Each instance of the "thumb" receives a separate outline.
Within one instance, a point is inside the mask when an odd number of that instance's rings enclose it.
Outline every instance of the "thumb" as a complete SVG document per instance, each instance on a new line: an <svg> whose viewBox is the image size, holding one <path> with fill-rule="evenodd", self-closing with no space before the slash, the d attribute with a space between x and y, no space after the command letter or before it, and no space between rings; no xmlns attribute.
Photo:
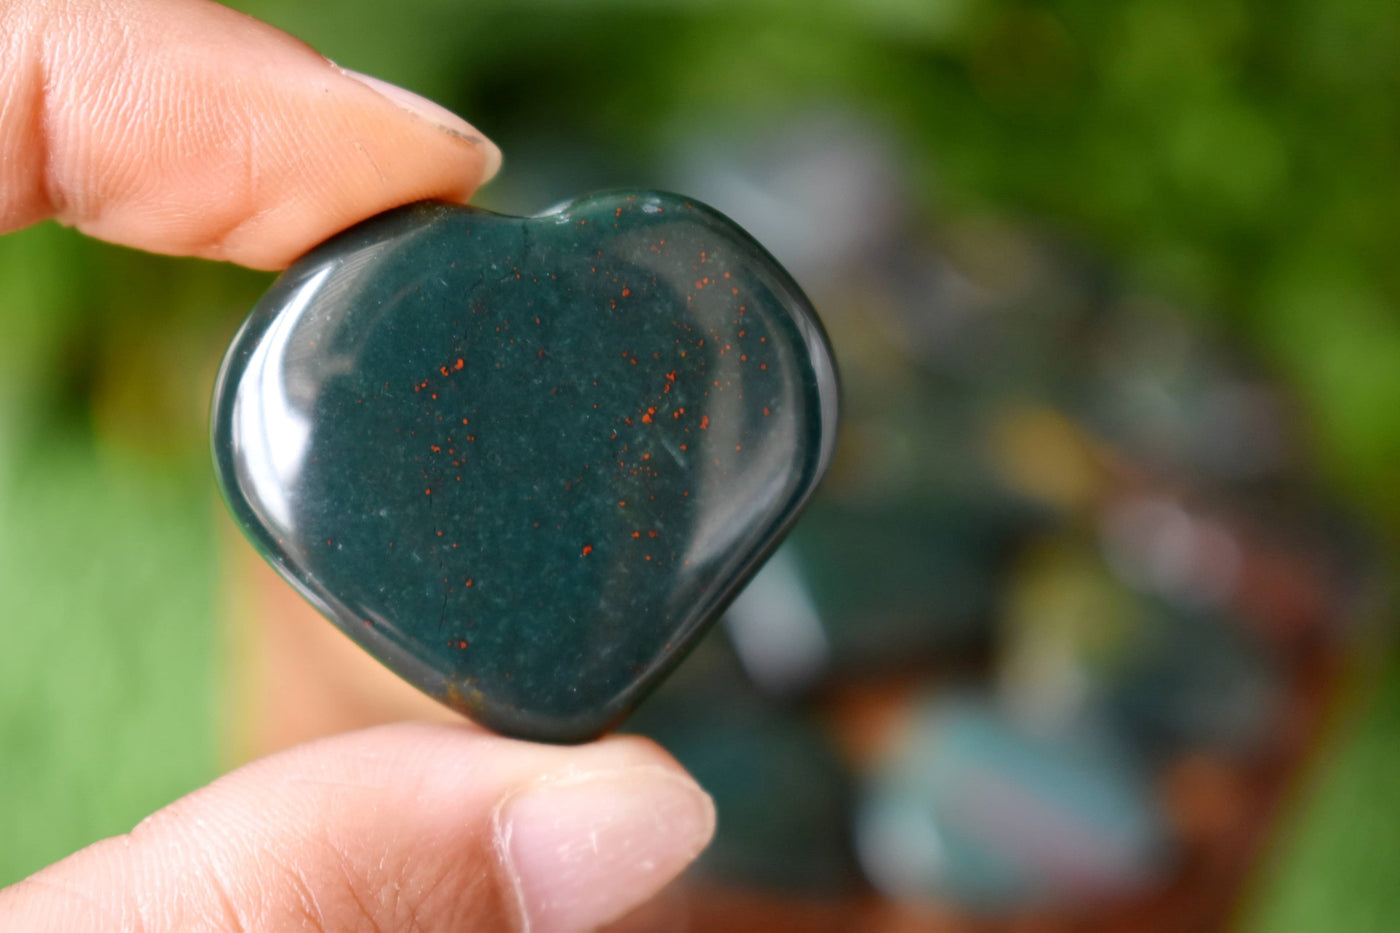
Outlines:
<svg viewBox="0 0 1400 933"><path fill-rule="evenodd" d="M667 884L706 845L714 828L712 802L661 749L644 740L619 736L581 747L551 747L504 739L468 727L404 723L321 740L253 763L156 813L126 835L100 842L0 893L0 928L9 931L208 931L313 930L446 931L516 929L539 933L592 929L629 911Z"/></svg>
<svg viewBox="0 0 1400 933"><path fill-rule="evenodd" d="M438 106L398 88L341 70L300 42L262 23L206 0L0 0L0 233L52 216L97 237L152 251L228 260L261 268L279 268L334 232L389 207L423 198L465 199L499 166L500 152L464 121Z"/></svg>

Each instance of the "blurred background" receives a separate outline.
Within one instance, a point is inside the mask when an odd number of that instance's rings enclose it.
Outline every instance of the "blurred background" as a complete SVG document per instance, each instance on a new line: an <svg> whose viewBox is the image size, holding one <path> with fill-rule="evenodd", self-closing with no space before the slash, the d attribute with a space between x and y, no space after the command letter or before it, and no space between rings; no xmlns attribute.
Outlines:
<svg viewBox="0 0 1400 933"><path fill-rule="evenodd" d="M807 517L702 645L626 727L658 738L716 795L720 834L699 866L636 923L666 930L1392 930L1400 918L1400 667L1391 649L1391 575L1400 536L1400 261L1400 6L1373 2L890 0L475 0L285 0L231 4L299 36L339 63L418 90L463 114L502 146L507 165L477 203L522 214L601 186L657 186L692 194L736 218L789 267L823 313L843 372L847 416L834 470ZM207 397L222 348L271 276L103 246L47 223L0 241L0 885L113 832L246 758L328 731L406 715L444 715L362 657L256 562L222 516L207 454Z"/></svg>

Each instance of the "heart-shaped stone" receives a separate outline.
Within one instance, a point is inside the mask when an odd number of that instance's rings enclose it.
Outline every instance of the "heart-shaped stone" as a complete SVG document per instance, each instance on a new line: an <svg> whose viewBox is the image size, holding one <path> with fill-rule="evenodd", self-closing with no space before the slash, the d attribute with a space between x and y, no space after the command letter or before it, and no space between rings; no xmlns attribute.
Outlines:
<svg viewBox="0 0 1400 933"><path fill-rule="evenodd" d="M438 202L410 205L365 221L312 251L278 279L233 340L217 380L213 413L214 454L220 486L238 523L267 560L348 635L410 683L493 730L542 741L582 741L613 727L674 666L770 553L797 516L830 461L838 415L834 364L819 321L798 287L760 245L716 211L673 195L637 192L590 195L536 217L518 218Z"/></svg>

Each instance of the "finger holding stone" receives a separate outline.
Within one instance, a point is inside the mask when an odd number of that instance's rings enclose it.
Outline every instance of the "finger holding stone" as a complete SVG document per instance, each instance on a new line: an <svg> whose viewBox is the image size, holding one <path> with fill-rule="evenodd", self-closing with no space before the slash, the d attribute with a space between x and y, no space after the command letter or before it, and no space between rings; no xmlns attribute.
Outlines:
<svg viewBox="0 0 1400 933"><path fill-rule="evenodd" d="M92 931L355 930L526 930L536 933L589 930L621 916L656 893L704 847L714 829L714 808L705 793L658 747L636 738L612 738L593 745L563 748L513 741L464 726L399 724L322 740L255 762L162 810L127 834L97 844L0 893L0 928L9 931Z"/></svg>
<svg viewBox="0 0 1400 933"><path fill-rule="evenodd" d="M52 216L96 237L142 249L231 261L260 268L280 268L330 234L392 206L424 198L463 201L500 166L500 151L460 117L403 89L339 68L299 41L246 16L205 0L120 0L100 3L14 0L0 3L0 233Z"/></svg>

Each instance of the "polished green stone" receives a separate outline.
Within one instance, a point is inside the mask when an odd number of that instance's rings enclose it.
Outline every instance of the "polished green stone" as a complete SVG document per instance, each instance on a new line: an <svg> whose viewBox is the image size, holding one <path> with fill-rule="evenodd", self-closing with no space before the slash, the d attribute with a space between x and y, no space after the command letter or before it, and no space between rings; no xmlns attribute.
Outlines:
<svg viewBox="0 0 1400 933"><path fill-rule="evenodd" d="M801 291L759 244L714 210L671 194L620 192L588 196L536 217L520 218L436 202L406 206L366 221L316 248L279 278L234 339L219 375L214 399L213 442L218 480L235 518L265 558L349 636L414 685L496 731L540 740L580 742L613 727L671 669L750 577L794 521L831 459L838 395L833 361L819 322Z"/></svg>

